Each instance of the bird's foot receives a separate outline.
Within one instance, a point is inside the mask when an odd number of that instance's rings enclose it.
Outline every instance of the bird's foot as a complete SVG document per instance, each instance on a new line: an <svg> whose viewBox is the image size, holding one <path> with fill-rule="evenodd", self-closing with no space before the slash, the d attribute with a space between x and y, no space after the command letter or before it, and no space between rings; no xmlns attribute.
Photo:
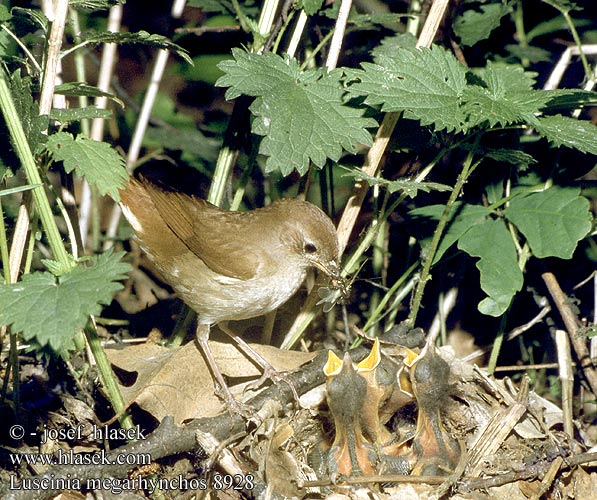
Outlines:
<svg viewBox="0 0 597 500"><path fill-rule="evenodd" d="M291 389L293 396L297 403L299 402L299 395L293 383L285 373L277 370L267 363L263 368L263 373L260 378L248 384L245 388L245 390L255 390L259 388L268 380L275 384L282 382L286 383Z"/></svg>
<svg viewBox="0 0 597 500"><path fill-rule="evenodd" d="M255 417L256 411L250 406L234 398L234 397L227 386L223 387L216 385L214 392L222 401L229 413L232 415L236 414L248 420Z"/></svg>

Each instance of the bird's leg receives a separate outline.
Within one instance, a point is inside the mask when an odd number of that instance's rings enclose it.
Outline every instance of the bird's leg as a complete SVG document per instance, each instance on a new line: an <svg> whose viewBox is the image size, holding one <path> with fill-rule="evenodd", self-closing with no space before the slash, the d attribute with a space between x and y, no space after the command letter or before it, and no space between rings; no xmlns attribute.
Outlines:
<svg viewBox="0 0 597 500"><path fill-rule="evenodd" d="M258 388L268 379L273 382L282 381L288 384L296 401L299 402L299 397L295 387L288 377L277 370L248 344L228 327L227 322L218 322L218 327L232 339L236 342L238 346L247 356L261 367L263 371L262 377L248 385L247 388Z"/></svg>
<svg viewBox="0 0 597 500"><path fill-rule="evenodd" d="M251 417L251 410L245 405L234 398L218 366L208 341L210 330L210 325L198 324L196 331L196 339L205 357L216 383L215 393L222 399L230 411L241 415L247 418Z"/></svg>

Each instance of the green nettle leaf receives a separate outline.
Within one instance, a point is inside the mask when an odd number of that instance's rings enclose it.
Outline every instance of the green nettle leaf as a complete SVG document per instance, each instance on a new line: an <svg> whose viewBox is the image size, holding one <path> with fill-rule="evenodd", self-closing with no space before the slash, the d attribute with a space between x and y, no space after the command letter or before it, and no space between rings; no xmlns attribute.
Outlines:
<svg viewBox="0 0 597 500"><path fill-rule="evenodd" d="M380 177L370 176L360 169L345 169L347 172L346 176L353 177L358 180L364 180L371 186L377 185L387 189L390 193L394 193L398 191L402 191L408 196L412 198L417 196L419 190L428 193L433 190L438 191L451 191L452 187L447 185L433 182L419 182L408 179L400 179L391 181Z"/></svg>
<svg viewBox="0 0 597 500"><path fill-rule="evenodd" d="M537 123L536 115L550 98L549 92L533 90L535 73L525 72L520 66L491 63L489 61L486 67L474 73L483 80L486 86L470 85L464 90L463 105L471 127L486 122L492 127L497 125L504 126L514 123L523 122L533 124Z"/></svg>
<svg viewBox="0 0 597 500"><path fill-rule="evenodd" d="M64 132L58 132L48 137L46 147L54 161L62 161L66 172L70 174L74 169L78 175L85 177L90 184L94 184L102 195L109 194L114 200L119 201L119 189L123 188L128 178L125 167L125 161L108 143L95 141L80 134L75 140L71 134Z"/></svg>
<svg viewBox="0 0 597 500"><path fill-rule="evenodd" d="M125 107L124 102L119 98L113 94L102 91L96 87L87 84L83 82L66 82L55 87L55 93L68 96L104 97L109 99L118 104L123 108Z"/></svg>
<svg viewBox="0 0 597 500"><path fill-rule="evenodd" d="M378 46L372 49L371 54L375 63L380 64L380 58L387 57L392 57L398 50L406 48L412 50L416 49L416 44L417 40L415 36L410 33L401 33L384 38Z"/></svg>
<svg viewBox="0 0 597 500"><path fill-rule="evenodd" d="M479 41L488 38L493 30L500 26L501 21L504 16L512 12L512 7L508 4L499 3L480 5L480 11L469 9L465 11L462 15L457 17L454 23L453 28L456 35L460 37L461 44L465 46L471 46L475 44Z"/></svg>
<svg viewBox="0 0 597 500"><path fill-rule="evenodd" d="M523 46L512 44L507 44L504 48L513 56L520 60L527 59L532 63L545 62L551 62L551 53L544 49L537 47L529 45Z"/></svg>
<svg viewBox="0 0 597 500"><path fill-rule="evenodd" d="M69 122L78 121L85 119L91 119L98 118L107 119L111 117L112 113L110 110L98 108L94 106L88 106L81 108L57 109L52 109L50 113L50 118L64 124Z"/></svg>
<svg viewBox="0 0 597 500"><path fill-rule="evenodd" d="M187 6L201 9L203 12L208 13L212 12L217 13L225 14L234 12L234 7L233 9L232 3L226 0L187 0Z"/></svg>
<svg viewBox="0 0 597 500"><path fill-rule="evenodd" d="M348 76L354 80L348 89L349 93L360 96L366 96L365 102L371 106L381 105L384 112L404 112L404 117L420 120L422 125L434 125L436 130L463 131L467 129L466 118L460 104L466 85L466 68L448 51L438 46L433 45L431 49L423 48L413 50L403 49L392 55L385 53L377 57L378 64L362 63L363 70L347 70Z"/></svg>
<svg viewBox="0 0 597 500"><path fill-rule="evenodd" d="M91 258L92 265L88 267L80 265L58 278L47 272L40 272L27 275L20 282L8 285L4 284L0 285L0 324L12 325L13 331L22 332L25 340L35 339L42 347L48 345L58 353L64 353L74 347L73 340L76 334L87 322L89 316L101 313L102 305L109 304L114 293L124 286L118 281L125 278L130 269L128 264L119 262L125 252L113 253L109 251L101 255Z"/></svg>
<svg viewBox="0 0 597 500"><path fill-rule="evenodd" d="M45 136L42 132L47 129L49 121L47 116L40 116L38 104L33 100L31 88L31 78L27 76L22 78L19 69L11 74L10 83L11 94L31 151L35 151L39 145L45 141Z"/></svg>
<svg viewBox="0 0 597 500"><path fill-rule="evenodd" d="M480 280L481 288L489 296L478 304L478 310L484 314L497 317L503 314L509 306L515 294L523 287L523 275L518 265L515 246L503 220L493 220L489 219L472 227L459 239L458 248L472 256L480 258L476 265L480 272Z"/></svg>
<svg viewBox="0 0 597 500"><path fill-rule="evenodd" d="M592 223L592 218L589 201L580 195L579 188L553 186L544 191L514 198L504 212L505 216L523 233L528 242L534 256L539 258L556 257L570 259L579 241L589 233Z"/></svg>
<svg viewBox="0 0 597 500"><path fill-rule="evenodd" d="M90 10L106 10L118 4L124 4L126 0L70 0L70 6L77 8L85 9Z"/></svg>
<svg viewBox="0 0 597 500"><path fill-rule="evenodd" d="M448 249L464 234L472 227L482 223L491 212L488 208L480 205L474 205L456 202L453 207L449 217L447 226L434 257L433 264L437 263ZM415 221L423 219L431 220L437 223L444 212L445 205L431 205L409 211L409 215L415 219ZM429 246L430 238L423 241L423 246Z"/></svg>
<svg viewBox="0 0 597 500"><path fill-rule="evenodd" d="M547 116L540 118L535 126L535 128L540 135L544 137L552 144L557 147L564 146L597 155L597 127L588 121L583 121L558 115L553 116Z"/></svg>
<svg viewBox="0 0 597 500"><path fill-rule="evenodd" d="M577 89L557 89L549 91L549 100L542 110L544 113L575 109L582 106L593 106L597 105L597 92Z"/></svg>
<svg viewBox="0 0 597 500"><path fill-rule="evenodd" d="M148 33L147 31L142 30L137 32L90 32L86 33L84 39L86 44L93 43L105 43L134 44L139 43L156 48L168 50L178 55L190 64L193 64L192 60L189 55L187 50L174 43L166 37L162 35Z"/></svg>
<svg viewBox="0 0 597 500"><path fill-rule="evenodd" d="M226 74L216 82L216 86L227 86L226 99L233 99L243 94L257 98L249 108L255 117L252 127L254 133L265 136L261 143L259 152L269 157L266 162L266 172L280 170L283 175L288 175L295 169L302 174L306 173L310 161L322 168L327 158L337 161L345 150L354 154L360 145L371 145L372 139L366 128L378 125L373 119L363 117L364 110L347 106L344 102L344 93L340 79L341 71L335 71L328 74L321 70L300 71L297 63L294 59L286 60L272 53L258 54L248 53L238 49L233 49L234 60L223 61L219 66Z"/></svg>
<svg viewBox="0 0 597 500"><path fill-rule="evenodd" d="M303 9L307 15L311 16L318 12L321 8L324 0L301 0L299 3L299 7Z"/></svg>
<svg viewBox="0 0 597 500"><path fill-rule="evenodd" d="M520 150L510 149L488 149L483 152L484 158L490 158L496 161L507 163L518 166L519 165L530 165L538 162L530 155Z"/></svg>

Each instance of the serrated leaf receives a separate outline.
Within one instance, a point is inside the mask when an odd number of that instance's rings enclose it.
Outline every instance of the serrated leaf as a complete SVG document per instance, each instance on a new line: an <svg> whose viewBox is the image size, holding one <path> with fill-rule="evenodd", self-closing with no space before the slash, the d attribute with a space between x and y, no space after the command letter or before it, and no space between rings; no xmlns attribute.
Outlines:
<svg viewBox="0 0 597 500"><path fill-rule="evenodd" d="M126 0L70 0L69 6L89 10L105 10L109 9L115 5L124 4Z"/></svg>
<svg viewBox="0 0 597 500"><path fill-rule="evenodd" d="M462 45L467 46L471 46L489 37L492 31L500 26L503 17L513 11L511 5L498 2L479 6L479 11L471 9L467 9L463 14L457 17L453 25L454 32L460 39Z"/></svg>
<svg viewBox="0 0 597 500"><path fill-rule="evenodd" d="M110 110L97 108L96 106L89 106L82 108L52 109L50 113L50 118L63 124L75 121L79 121L85 119L93 119L98 118L107 119L111 117L112 113Z"/></svg>
<svg viewBox="0 0 597 500"><path fill-rule="evenodd" d="M69 272L77 266L77 262L69 254L69 260L65 263L49 259L42 259L42 262L48 271L55 276L60 276L65 274Z"/></svg>
<svg viewBox="0 0 597 500"><path fill-rule="evenodd" d="M11 22L15 27L18 35L22 35L29 32L40 30L44 33L48 32L49 21L41 9L32 9L20 7L15 7L11 8L12 18ZM25 25L29 25L26 28Z"/></svg>
<svg viewBox="0 0 597 500"><path fill-rule="evenodd" d="M513 56L520 60L527 59L532 63L549 62L552 60L551 53L544 49L530 45L524 46L512 44L507 44L504 48Z"/></svg>
<svg viewBox="0 0 597 500"><path fill-rule="evenodd" d="M507 163L514 165L530 165L538 162L530 155L520 150L510 149L488 149L483 151L484 158L490 158L496 161Z"/></svg>
<svg viewBox="0 0 597 500"><path fill-rule="evenodd" d="M515 294L523 287L523 275L518 265L516 250L506 226L502 220L486 220L482 223L473 226L459 239L458 248L464 251L473 257L480 257L476 265L480 272L480 280L481 288L489 296L478 304L479 311L489 316L500 316L507 310Z"/></svg>
<svg viewBox="0 0 597 500"><path fill-rule="evenodd" d="M388 180L383 178L371 176L367 174L361 169L345 169L347 172L346 176L353 177L358 180L364 180L371 186L377 185L387 189L390 193L394 193L398 191L402 191L408 196L413 198L417 195L419 190L428 193L433 190L438 191L451 191L452 187L447 185L433 182L419 182L408 179Z"/></svg>
<svg viewBox="0 0 597 500"><path fill-rule="evenodd" d="M299 8L303 9L307 15L311 16L318 12L321 8L324 0L299 0Z"/></svg>
<svg viewBox="0 0 597 500"><path fill-rule="evenodd" d="M422 125L434 125L436 130L463 131L467 128L466 117L461 108L460 103L466 84L466 69L450 52L438 46L433 45L431 49L423 48L412 50L405 49L399 50L393 55L383 54L378 57L378 64L362 63L363 70L347 70L348 76L355 80L348 88L349 93L360 96L366 96L365 102L371 106L381 105L384 112L404 112L405 118L419 119Z"/></svg>
<svg viewBox="0 0 597 500"><path fill-rule="evenodd" d="M488 62L486 67L475 72L475 75L481 78L486 86L470 85L465 89L463 98L465 111L469 118L469 126L475 126L486 122L492 127L497 125L504 126L514 123L537 123L536 115L549 99L549 92L533 90L535 73L525 72L520 66L500 64Z"/></svg>
<svg viewBox="0 0 597 500"><path fill-rule="evenodd" d="M597 92L593 91L588 91L576 89L556 89L549 92L550 99L542 109L545 112L552 112L560 110L572 110L582 106L597 106Z"/></svg>
<svg viewBox="0 0 597 500"><path fill-rule="evenodd" d="M597 127L590 122L578 120L560 115L548 116L540 118L535 126L535 128L540 135L544 137L552 144L557 147L564 146L576 149L582 152L586 152L597 155Z"/></svg>
<svg viewBox="0 0 597 500"><path fill-rule="evenodd" d="M556 257L570 259L579 241L587 235L591 228L592 218L589 201L581 196L579 188L553 186L544 191L514 198L504 212L505 216L523 233L528 242L534 256L539 258Z"/></svg>
<svg viewBox="0 0 597 500"><path fill-rule="evenodd" d="M125 278L130 269L128 264L120 262L124 252L113 254L109 251L92 259L93 265L89 267L78 266L58 279L48 272L40 272L27 275L18 283L7 285L0 285L0 324L13 326L13 331L22 332L25 340L35 339L42 347L48 345L58 353L63 353L72 348L75 334L84 326L90 315L98 315L101 311L101 306L109 303L114 293L123 288L119 281Z"/></svg>
<svg viewBox="0 0 597 500"><path fill-rule="evenodd" d="M288 175L295 169L302 174L306 172L310 161L322 168L327 158L337 161L344 150L354 153L361 144L371 145L372 139L366 128L378 125L373 119L363 117L364 111L344 104L344 94L340 80L341 73L337 71L327 74L320 70L301 71L294 59L285 60L273 53L255 54L233 49L234 60L225 61L218 66L227 74L216 81L216 86L229 86L225 97L230 100L243 94L257 98L249 108L255 117L252 127L254 133L265 136L261 143L259 152L269 157L266 162L266 171L280 170L283 175Z"/></svg>
<svg viewBox="0 0 597 500"><path fill-rule="evenodd" d="M474 205L456 202L451 211L445 231L434 257L433 264L437 263L448 249L465 233L474 226L482 223L491 212L488 208L480 205ZM430 205L409 211L409 216L413 218L415 222L419 223L425 220L432 221L436 224L439 220L445 209L445 205ZM424 247L428 245L430 237L422 243Z"/></svg>
<svg viewBox="0 0 597 500"><path fill-rule="evenodd" d="M218 13L225 14L234 12L232 5L230 2L222 0L188 0L187 4L189 7L193 7L201 9L204 13Z"/></svg>
<svg viewBox="0 0 597 500"><path fill-rule="evenodd" d="M151 34L146 31L142 30L137 32L92 32L86 33L84 38L86 43L106 43L129 44L142 44L156 48L168 50L178 55L190 64L193 64L191 59L187 50L176 44L163 35Z"/></svg>
<svg viewBox="0 0 597 500"><path fill-rule="evenodd" d="M45 136L42 132L47 129L49 121L47 116L40 116L38 104L33 100L31 86L31 77L21 77L20 69L11 74L9 82L12 97L30 148L33 152L36 151L37 147L45 141Z"/></svg>
<svg viewBox="0 0 597 500"><path fill-rule="evenodd" d="M68 82L55 86L55 93L63 95L72 96L101 97L105 97L120 105L124 109L124 102L119 98L113 94L102 91L96 87L87 84L83 82Z"/></svg>
<svg viewBox="0 0 597 500"><path fill-rule="evenodd" d="M393 36L386 37L381 41L380 45L374 48L371 52L374 62L381 65L380 58L387 57L392 57L398 50L405 49L415 50L416 46L416 37L410 33L400 33Z"/></svg>
<svg viewBox="0 0 597 500"><path fill-rule="evenodd" d="M62 161L67 174L74 170L77 174L86 178L89 183L95 185L102 195L109 194L114 200L119 201L119 189L123 188L128 178L125 168L125 160L108 143L95 141L79 134L75 140L71 134L64 132L58 132L48 137L46 148L51 154L54 161Z"/></svg>

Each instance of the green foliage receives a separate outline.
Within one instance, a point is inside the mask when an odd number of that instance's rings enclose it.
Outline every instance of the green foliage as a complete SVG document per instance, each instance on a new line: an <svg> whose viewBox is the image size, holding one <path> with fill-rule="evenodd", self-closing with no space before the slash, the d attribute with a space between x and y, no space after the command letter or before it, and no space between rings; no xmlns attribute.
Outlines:
<svg viewBox="0 0 597 500"><path fill-rule="evenodd" d="M124 102L118 97L111 93L101 91L97 87L81 82L67 82L56 86L54 90L56 94L67 95L65 96L106 97L124 108Z"/></svg>
<svg viewBox="0 0 597 500"><path fill-rule="evenodd" d="M348 173L346 175L353 177L357 180L365 180L371 186L380 186L388 190L389 194L401 191L409 197L414 199L420 191L428 193L432 191L451 191L452 189L449 185L431 182L421 182L405 179L400 179L391 181L380 177L375 177L368 175L360 169L352 170L347 169Z"/></svg>
<svg viewBox="0 0 597 500"><path fill-rule="evenodd" d="M504 212L505 217L513 223L526 238L534 256L539 258L552 257L558 257L564 259L570 259L579 241L587 235L591 228L592 217L588 200L580 195L580 189L554 186L540 192L514 198Z"/></svg>
<svg viewBox="0 0 597 500"><path fill-rule="evenodd" d="M478 127L485 128L505 127L514 124L526 124L531 126L556 146L565 146L597 155L597 128L590 123L562 116L541 116L542 111L549 111L551 107L564 106L573 103L592 102L597 98L594 92L551 91L533 90L535 74L526 72L520 67L489 62L486 67L471 72L461 65L451 53L435 45L431 49L401 49L391 56L384 52L377 57L378 64L362 63L363 70L349 70L348 74L352 81L348 88L349 93L364 97L367 104L374 106L381 105L382 111L404 112L404 117L420 120L422 125L433 125L436 130L454 131L464 133Z"/></svg>
<svg viewBox="0 0 597 500"><path fill-rule="evenodd" d="M491 213L490 209L481 205L467 204L460 202L456 202L449 215L448 222L448 228L441 241L434 257L433 264L437 263L448 249L457 241L472 227L483 222L487 216ZM429 205L418 209L410 210L409 215L415 219L416 223L418 219L422 222L426 219L435 221L439 220L445 208L443 205ZM428 247L429 239L423 241L423 248Z"/></svg>
<svg viewBox="0 0 597 500"><path fill-rule="evenodd" d="M501 2L482 4L476 1L466 1L463 5L467 7L472 6L472 8L467 8L461 15L456 18L453 27L455 33L460 39L461 44L465 46L471 46L482 40L488 38L493 30L500 26L502 19L507 15L512 12L512 8L510 4Z"/></svg>
<svg viewBox="0 0 597 500"><path fill-rule="evenodd" d="M108 119L112 116L112 112L109 110L97 108L96 106L88 106L83 108L56 109L52 109L50 113L50 119L55 120L63 124L80 121L84 119L92 119L97 118Z"/></svg>
<svg viewBox="0 0 597 500"><path fill-rule="evenodd" d="M133 32L135 33L125 32L116 33L112 32L91 32L86 34L84 44L97 43L137 44L142 44L156 48L168 50L178 55L191 65L193 60L189 57L187 50L181 47L162 35L152 34L145 31Z"/></svg>
<svg viewBox="0 0 597 500"><path fill-rule="evenodd" d="M310 16L316 14L322 6L324 0L300 0L298 6L304 10L306 14Z"/></svg>
<svg viewBox="0 0 597 500"><path fill-rule="evenodd" d="M484 85L468 85L463 95L463 107L467 116L468 127L474 127L480 125L487 124L491 127L509 125L515 123L522 123L537 124L535 115L545 104L549 99L549 93L532 90L535 74L526 72L522 68L515 66L488 63L486 67L474 73L483 81Z"/></svg>
<svg viewBox="0 0 597 500"><path fill-rule="evenodd" d="M69 173L74 170L77 174L86 178L89 183L95 185L101 194L109 194L114 200L119 200L118 190L124 186L128 177L126 172L124 159L107 143L92 140L80 134L75 139L71 134L64 132L59 132L49 136L46 147L54 161L62 161L65 169Z"/></svg>
<svg viewBox="0 0 597 500"><path fill-rule="evenodd" d="M340 71L335 71L328 74L321 70L300 71L296 60L283 58L270 53L259 55L233 49L234 60L222 62L219 66L226 74L216 82L216 86L229 87L225 98L233 99L243 94L257 98L249 108L255 117L252 127L254 133L265 136L261 143L259 152L267 156L266 172L278 170L285 176L296 170L301 174L305 174L311 160L318 168L323 166L327 158L337 162L344 150L355 153L360 145L372 145L371 137L366 128L375 126L376 122L372 119L363 117L363 111L345 104Z"/></svg>
<svg viewBox="0 0 597 500"><path fill-rule="evenodd" d="M42 133L48 127L48 117L39 115L39 108L37 104L33 99L31 89L32 82L30 77L21 77L20 70L13 72L9 81L11 94L19 116L21 119L21 123L31 150L35 151L41 143L45 142L45 137Z"/></svg>
<svg viewBox="0 0 597 500"><path fill-rule="evenodd" d="M374 106L380 105L383 112L404 112L404 117L420 120L422 125L434 125L437 130L462 131L467 129L466 116L460 103L466 86L466 69L446 50L434 45L431 49L400 50L391 56L386 53L377 56L378 64L362 63L363 70L348 70L348 76L355 81L349 86L348 92L356 96L365 96L365 103Z"/></svg>
<svg viewBox="0 0 597 500"><path fill-rule="evenodd" d="M126 0L69 0L69 6L77 8L85 9L90 10L105 10L109 9L114 6L120 4L124 4Z"/></svg>
<svg viewBox="0 0 597 500"><path fill-rule="evenodd" d="M500 220L487 219L474 225L461 236L458 241L458 248L464 251L473 257L479 258L476 265L480 272L480 285L482 290L489 296L481 301L478 306L479 311L489 316L500 316L507 310L515 293L521 290L523 282L523 276L517 261L516 249L504 222Z"/></svg>
<svg viewBox="0 0 597 500"><path fill-rule="evenodd" d="M556 257L569 260L580 241L590 232L592 218L588 200L581 196L578 188L554 186L542 191L530 193L520 188L501 215L497 210L479 205L457 202L450 213L447 228L432 262L437 263L449 248L457 241L460 250L480 259L477 263L481 278L481 287L489 296L479 304L479 310L484 314L498 316L504 313L509 306L514 296L522 288L522 276L521 265L518 260L512 234L507 230L505 221L511 223L526 238L533 256L537 258ZM439 220L446 207L442 205L433 205L412 210L409 214L414 221ZM423 248L427 249L429 240L423 240ZM501 200L493 206L500 206L507 200ZM497 219L488 218L492 213Z"/></svg>
<svg viewBox="0 0 597 500"><path fill-rule="evenodd" d="M231 2L224 0L190 0L186 3L191 7L198 8L207 13L213 12L225 14L234 12Z"/></svg>
<svg viewBox="0 0 597 500"><path fill-rule="evenodd" d="M73 341L76 334L86 323L90 315L100 314L103 305L108 304L112 299L113 294L123 288L119 281L125 278L130 269L130 265L120 262L124 252L113 253L109 251L91 259L91 266L79 265L57 277L47 272L39 272L25 275L20 282L8 285L4 284L0 285L0 324L11 325L13 330L22 332L25 340L35 340L41 347L48 345L56 352L63 354L74 347Z"/></svg>
<svg viewBox="0 0 597 500"><path fill-rule="evenodd" d="M597 155L597 127L590 122L582 121L558 115L541 118L535 128L538 132L555 146L564 146L576 149L582 152L587 152Z"/></svg>
<svg viewBox="0 0 597 500"><path fill-rule="evenodd" d="M374 62L378 64L383 64L384 58L391 57L398 51L403 48L414 50L416 47L416 39L411 33L399 33L399 34L384 38L379 45L374 48L371 52Z"/></svg>

